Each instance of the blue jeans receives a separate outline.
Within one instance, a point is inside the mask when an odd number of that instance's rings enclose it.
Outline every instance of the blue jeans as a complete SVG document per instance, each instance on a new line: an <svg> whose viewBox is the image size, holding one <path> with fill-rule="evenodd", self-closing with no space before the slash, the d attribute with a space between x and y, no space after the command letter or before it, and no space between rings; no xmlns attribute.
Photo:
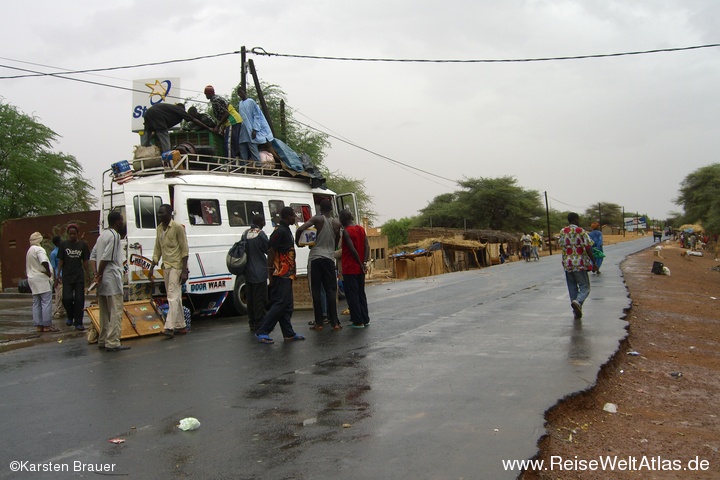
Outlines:
<svg viewBox="0 0 720 480"><path fill-rule="evenodd" d="M268 335L275 327L279 321L283 337L290 338L295 336L291 321L294 308L292 282L291 278L276 277L269 293L269 298L271 305L261 322L260 327L256 330L256 335Z"/></svg>
<svg viewBox="0 0 720 480"><path fill-rule="evenodd" d="M589 295L590 291L590 285L589 276L587 271L565 271L565 275L571 302L576 300L582 305Z"/></svg>

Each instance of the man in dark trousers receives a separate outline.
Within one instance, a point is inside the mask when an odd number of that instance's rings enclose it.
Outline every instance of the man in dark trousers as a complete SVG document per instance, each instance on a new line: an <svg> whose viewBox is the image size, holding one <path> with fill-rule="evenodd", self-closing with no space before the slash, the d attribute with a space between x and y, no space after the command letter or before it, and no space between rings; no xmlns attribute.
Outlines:
<svg viewBox="0 0 720 480"><path fill-rule="evenodd" d="M141 143L144 146L150 146L152 134L155 133L160 144L161 152L166 152L171 150L171 146L168 129L178 124L183 120L190 121L208 130L213 130L197 118L193 117L185 111L185 107L182 103L172 104L163 102L152 106L145 112L144 119L144 132Z"/></svg>
<svg viewBox="0 0 720 480"><path fill-rule="evenodd" d="M244 273L246 284L249 327L252 332L256 332L266 312L266 306L268 298L268 289L267 285L268 273L267 257L269 242L268 238L263 229L266 223L262 214L254 214L251 226L243 235L246 239L247 264Z"/></svg>
<svg viewBox="0 0 720 480"><path fill-rule="evenodd" d="M323 306L321 296L322 288L325 292L327 303L327 314L334 331L342 328L339 321L336 304L337 286L337 277L335 265L335 252L339 243L341 225L338 219L332 217L332 201L325 199L320 202L320 214L314 216L296 230L296 243L299 247L300 234L305 230L311 227L315 227L317 231L315 244L311 247L309 255L309 271L315 323L310 329L318 331L323 330Z"/></svg>
<svg viewBox="0 0 720 480"><path fill-rule="evenodd" d="M79 229L76 224L68 224L66 231L68 239L60 243L58 250L58 270L56 274L56 281L62 284L62 302L67 315L66 326L74 325L76 330L84 331L83 320L85 305L85 274L88 270L88 262L90 254L90 249L84 240L78 239Z"/></svg>
<svg viewBox="0 0 720 480"><path fill-rule="evenodd" d="M293 238L290 226L296 223L295 211L290 207L283 207L280 213L281 220L269 239L268 260L268 271L272 271L270 282L270 307L263 319L260 327L256 332L256 337L261 343L268 344L275 343L269 334L279 322L285 341L305 340L304 336L294 332L291 322L294 306L292 283L296 276L295 252Z"/></svg>

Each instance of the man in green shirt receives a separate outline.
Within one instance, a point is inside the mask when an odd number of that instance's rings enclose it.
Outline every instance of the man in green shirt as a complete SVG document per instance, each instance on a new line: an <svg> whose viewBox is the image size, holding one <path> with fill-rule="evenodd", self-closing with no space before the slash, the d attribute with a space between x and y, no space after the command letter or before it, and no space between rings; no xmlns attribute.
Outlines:
<svg viewBox="0 0 720 480"><path fill-rule="evenodd" d="M163 203L158 210L158 218L160 222L156 230L156 240L153 255L153 261L149 274L150 281L154 288L153 270L162 257L163 274L169 310L165 323L165 327L162 333L169 337L173 337L175 332L180 333L187 333L182 304L182 285L187 281L189 273L187 266L189 252L186 234L183 226L172 219L172 206Z"/></svg>

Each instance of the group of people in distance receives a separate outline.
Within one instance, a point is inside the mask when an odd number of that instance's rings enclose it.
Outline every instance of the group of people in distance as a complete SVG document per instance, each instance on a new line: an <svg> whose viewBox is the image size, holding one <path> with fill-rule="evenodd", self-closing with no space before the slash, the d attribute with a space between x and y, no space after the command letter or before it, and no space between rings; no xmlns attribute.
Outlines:
<svg viewBox="0 0 720 480"><path fill-rule="evenodd" d="M100 330L98 340L99 347L109 352L126 350L130 348L120 344L121 324L123 309L123 264L120 240L125 230L124 220L120 212L110 212L108 218L109 228L103 231L91 252L85 241L79 238L79 227L73 223L66 227L67 239L63 241L58 237L53 238L54 248L49 259L42 245L43 235L35 231L30 237L30 247L26 254L26 272L33 296L33 322L39 332L60 332L53 324L53 289L56 293L56 299L60 297L67 317L66 324L80 331L85 330L83 323L85 305L85 276L89 275L97 285ZM55 314L60 316L60 306L56 305Z"/></svg>
<svg viewBox="0 0 720 480"><path fill-rule="evenodd" d="M296 333L292 326L293 301L292 282L295 278L295 245L299 246L302 233L309 228L315 228L317 232L314 244L311 248L308 263L308 272L313 303L314 321L311 330L323 331L325 310L332 330L337 331L342 328L337 311L336 297L337 293L336 253L340 246L341 256L341 268L351 320L351 328L366 328L370 322L365 291L365 277L369 255L368 241L364 229L354 223L350 210L341 210L338 220L332 216L332 202L326 198L320 202L320 212L298 227L294 237L289 227L297 221L293 208L286 207L281 210L279 224L268 240L261 230L260 219L256 218L247 234L248 263L246 267L246 280L248 284L248 307L249 325L259 342L270 345L275 342L269 335L279 322L284 341L305 340L304 336ZM259 273L262 265L267 265L267 271L270 275L269 295L269 309L265 312L262 289L266 282ZM258 229L259 233L250 238L251 232Z"/></svg>
<svg viewBox="0 0 720 480"><path fill-rule="evenodd" d="M122 351L131 348L121 344L123 305L123 251L120 240L126 233L124 219L120 211L111 211L107 217L108 227L102 231L91 252L85 241L78 238L79 228L74 223L66 227L67 240L62 241L60 237L52 238L55 247L49 258L41 244L44 236L37 231L30 236L30 246L26 255L26 271L33 296L33 320L38 332L60 332L52 323L53 315L52 295L55 288L56 298L60 297L67 316L66 325L81 331L85 330L83 323L86 275L93 279L95 284L99 311L98 347L108 352ZM153 268L163 259L163 273L169 307L163 334L172 337L176 332L186 333L181 296L181 286L188 277L187 261L188 255L187 241L183 226L172 221L172 206L163 204L159 209L153 262L149 275L152 284ZM56 304L55 315L60 315L60 307Z"/></svg>
<svg viewBox="0 0 720 480"><path fill-rule="evenodd" d="M172 150L168 130L183 121L223 136L223 145L225 157L246 160L261 163L262 150L274 139L270 126L262 111L255 101L248 97L245 88L238 87L236 93L240 99L236 108L223 97L216 94L213 86L208 84L203 91L215 119L206 114L198 112L196 107L192 107L186 111L183 103L174 104L165 102L154 105L147 109L144 115L144 129L141 142L142 146L150 146L154 134L162 153Z"/></svg>

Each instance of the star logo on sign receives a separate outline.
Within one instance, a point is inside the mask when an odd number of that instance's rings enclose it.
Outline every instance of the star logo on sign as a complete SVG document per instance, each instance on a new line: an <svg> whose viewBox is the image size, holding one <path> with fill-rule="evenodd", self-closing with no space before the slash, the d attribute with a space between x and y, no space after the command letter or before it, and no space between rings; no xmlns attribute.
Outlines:
<svg viewBox="0 0 720 480"><path fill-rule="evenodd" d="M151 97L156 95L161 97L164 102L167 92L166 87L157 79L154 84L147 83L146 85L151 91L150 95Z"/></svg>

